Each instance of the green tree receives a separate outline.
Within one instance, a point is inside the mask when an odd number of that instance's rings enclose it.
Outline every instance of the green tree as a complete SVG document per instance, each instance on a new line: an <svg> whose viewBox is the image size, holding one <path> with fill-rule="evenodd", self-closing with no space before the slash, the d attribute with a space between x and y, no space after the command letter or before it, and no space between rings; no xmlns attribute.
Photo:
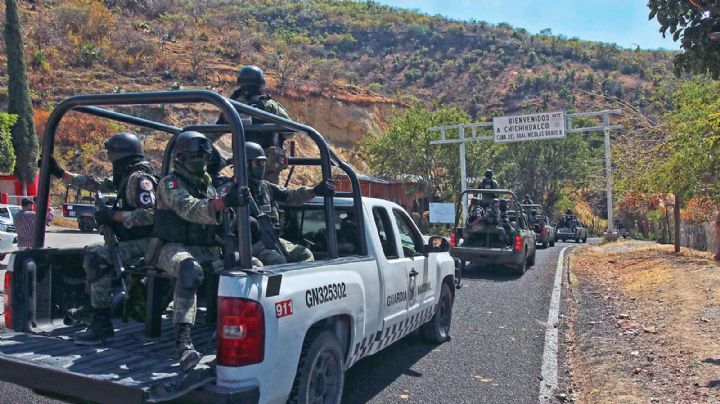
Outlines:
<svg viewBox="0 0 720 404"><path fill-rule="evenodd" d="M426 195L439 197L444 200L455 201L460 188L459 157L457 146L430 145L430 141L438 139L438 133L428 131L430 127L470 122L469 115L454 108L441 108L434 111L429 111L422 108L411 108L390 118L390 128L384 133L377 135L368 135L361 144L361 150L374 174L391 179L399 179L409 175L416 178Z"/></svg>
<svg viewBox="0 0 720 404"><path fill-rule="evenodd" d="M9 173L13 172L15 166L16 158L12 142L11 128L15 125L18 116L5 113L0 113L0 173Z"/></svg>
<svg viewBox="0 0 720 404"><path fill-rule="evenodd" d="M18 4L16 0L6 0L6 9L5 40L9 81L8 82L8 113L17 114L18 118L12 129L12 139L15 152L22 157L14 169L14 173L20 181L26 184L33 181L37 169L36 165L38 144L34 126L32 105L31 101L24 56L24 50L18 10Z"/></svg>
<svg viewBox="0 0 720 404"><path fill-rule="evenodd" d="M664 36L668 33L672 35L674 42L679 40L684 52L675 56L674 65L678 75L683 72L703 74L709 72L715 80L720 76L720 31L720 0L688 0L684 1L670 0L649 0L648 5L650 9L649 19L657 18L661 26L660 31Z"/></svg>

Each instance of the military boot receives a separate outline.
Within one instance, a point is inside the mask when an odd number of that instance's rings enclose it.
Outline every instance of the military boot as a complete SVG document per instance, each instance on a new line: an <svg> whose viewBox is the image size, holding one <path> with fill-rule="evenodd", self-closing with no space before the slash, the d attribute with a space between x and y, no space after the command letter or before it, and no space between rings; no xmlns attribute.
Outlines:
<svg viewBox="0 0 720 404"><path fill-rule="evenodd" d="M191 339L191 329L192 325L188 323L181 323L176 325L176 351L178 356L181 369L186 372L194 368L199 362L201 358L200 353L195 350Z"/></svg>
<svg viewBox="0 0 720 404"><path fill-rule="evenodd" d="M94 309L92 321L86 330L81 334L74 338L74 342L79 345L98 345L104 343L106 339L114 336L114 330L110 315L110 308L106 309Z"/></svg>

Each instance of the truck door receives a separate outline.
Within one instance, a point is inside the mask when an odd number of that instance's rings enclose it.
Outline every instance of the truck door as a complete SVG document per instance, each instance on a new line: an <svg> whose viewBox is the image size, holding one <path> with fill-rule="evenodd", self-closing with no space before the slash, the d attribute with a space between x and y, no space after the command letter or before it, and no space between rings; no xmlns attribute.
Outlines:
<svg viewBox="0 0 720 404"><path fill-rule="evenodd" d="M398 238L402 254L408 273L407 283L408 295L408 316L412 318L417 315L425 308L432 305L434 301L434 297L433 293L436 288L436 278L430 270L429 262L422 251L423 245L425 244L422 235L407 214L403 211L398 209L393 209L393 215L397 224Z"/></svg>
<svg viewBox="0 0 720 404"><path fill-rule="evenodd" d="M407 314L408 293L407 286L408 271L405 260L398 252L395 232L387 209L377 205L372 211L376 232L375 236L382 247L381 257L379 258L383 279L382 286L381 305L383 309L383 332L405 319Z"/></svg>

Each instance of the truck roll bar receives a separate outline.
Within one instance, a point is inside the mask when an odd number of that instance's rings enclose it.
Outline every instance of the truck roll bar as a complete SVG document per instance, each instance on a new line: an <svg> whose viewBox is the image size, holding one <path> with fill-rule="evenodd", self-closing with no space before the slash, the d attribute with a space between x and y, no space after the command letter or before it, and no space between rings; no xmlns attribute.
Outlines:
<svg viewBox="0 0 720 404"><path fill-rule="evenodd" d="M203 133L231 133L232 141L235 184L239 186L247 186L246 158L244 147L246 133L264 134L271 135L278 132L299 132L309 136L318 147L320 158L291 158L289 164L294 165L320 165L323 180L332 179L332 166L338 167L348 175L352 186L352 193L339 193L335 196L352 197L358 226L358 241L361 255L367 255L364 220L359 182L356 175L350 166L340 160L329 148L323 137L313 128L260 110L227 98L217 93L203 90L166 91L80 95L67 98L54 109L48 120L43 136L37 218L33 235L33 248L43 248L45 240L45 224L50 184L49 159L53 154L57 129L64 116L73 111L166 133L173 135L165 149L163 156L162 175L167 175L171 161L171 154L177 135L189 129ZM182 128L99 107L103 106L173 104L187 104L208 103L217 107L229 123L217 125L192 125ZM247 207L241 207L237 212L243 220L238 220L238 250L240 254L240 266L245 269L252 269L250 243L249 212ZM334 204L333 197L324 197L326 229L335 229ZM336 231L328 231L328 257L338 258ZM246 114L268 123L243 126L239 113Z"/></svg>

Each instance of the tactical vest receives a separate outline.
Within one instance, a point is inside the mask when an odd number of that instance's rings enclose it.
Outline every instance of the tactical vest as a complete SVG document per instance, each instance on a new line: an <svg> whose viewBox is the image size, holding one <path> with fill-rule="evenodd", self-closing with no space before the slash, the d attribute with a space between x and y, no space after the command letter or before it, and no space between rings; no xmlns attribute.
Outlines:
<svg viewBox="0 0 720 404"><path fill-rule="evenodd" d="M142 172L153 184L153 189L157 190L158 179L155 175L150 173L150 166L145 160L132 166L119 184L117 196L112 208L114 211L133 212L135 209L127 198L127 188L131 175L136 172ZM113 221L112 224L113 230L120 241L135 240L150 237L153 231L153 225L126 227L121 222Z"/></svg>
<svg viewBox="0 0 720 404"><path fill-rule="evenodd" d="M221 235L222 226L218 225L199 224L187 221L172 210L168 209L157 209L154 215L154 220L153 237L156 237L166 242L179 243L185 245L213 247L221 245L216 239L216 235ZM202 199L214 198L217 196L214 188L210 185L205 193L200 190L191 186L183 181L186 190L195 198Z"/></svg>
<svg viewBox="0 0 720 404"><path fill-rule="evenodd" d="M491 189L495 188L495 186L493 180L488 178L484 178L481 183L480 189Z"/></svg>
<svg viewBox="0 0 720 404"><path fill-rule="evenodd" d="M277 205L273 200L266 181L262 181L258 187L250 187L253 197L260 211L264 213L270 217L272 221L273 227L277 230L280 228L279 213Z"/></svg>

